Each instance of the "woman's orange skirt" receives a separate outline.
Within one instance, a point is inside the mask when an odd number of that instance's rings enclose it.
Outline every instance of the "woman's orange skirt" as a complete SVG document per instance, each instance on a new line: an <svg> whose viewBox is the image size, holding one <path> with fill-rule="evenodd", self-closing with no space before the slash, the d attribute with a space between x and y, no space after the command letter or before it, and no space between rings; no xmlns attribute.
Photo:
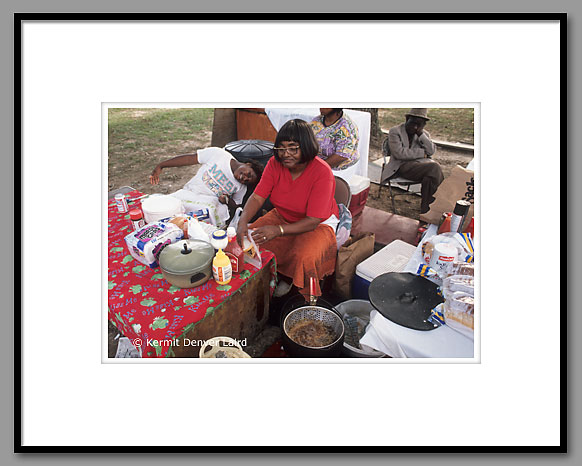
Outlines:
<svg viewBox="0 0 582 466"><path fill-rule="evenodd" d="M337 253L337 242L332 228L327 225L320 224L315 230L301 234L278 237L265 243L261 247L273 252L276 258L277 271L283 275L292 278L294 284L304 296L309 296L309 278L316 277L316 283L315 296L321 296L319 281L334 272ZM289 223L274 209L254 222L249 228L254 228L267 225L284 225Z"/></svg>

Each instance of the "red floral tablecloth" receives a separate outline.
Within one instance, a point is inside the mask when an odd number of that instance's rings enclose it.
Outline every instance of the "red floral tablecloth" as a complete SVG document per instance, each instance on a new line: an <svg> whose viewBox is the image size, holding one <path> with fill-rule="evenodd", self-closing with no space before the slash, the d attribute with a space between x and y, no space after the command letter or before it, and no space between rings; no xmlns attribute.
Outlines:
<svg viewBox="0 0 582 466"><path fill-rule="evenodd" d="M169 284L164 278L159 268L153 269L140 263L130 255L124 239L133 230L128 213L119 213L113 199L108 202L108 300L110 321L137 346L141 346L143 357L165 357L171 354L171 345L153 346L149 342L171 341L190 331L196 323L212 312L220 312L220 306L260 270L246 263L242 272L234 275L229 285L217 285L213 279L198 287L189 289L181 289ZM263 268L269 266L271 276L270 285L272 294L275 284L275 276L276 268L274 256L270 251L262 251ZM127 194L127 198L138 197L143 193L133 191Z"/></svg>

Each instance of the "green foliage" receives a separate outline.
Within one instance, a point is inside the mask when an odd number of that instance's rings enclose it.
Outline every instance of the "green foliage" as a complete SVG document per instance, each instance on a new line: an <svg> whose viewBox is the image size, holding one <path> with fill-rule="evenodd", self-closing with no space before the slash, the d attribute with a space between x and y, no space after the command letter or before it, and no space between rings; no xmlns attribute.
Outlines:
<svg viewBox="0 0 582 466"><path fill-rule="evenodd" d="M108 116L108 133L109 157L124 154L126 162L135 163L140 163L140 153L147 152L160 148L166 148L182 143L191 139L193 134L202 131L210 131L212 127L213 113L213 108L194 108L190 109L176 108L171 109L165 108L145 109L133 108L110 108Z"/></svg>

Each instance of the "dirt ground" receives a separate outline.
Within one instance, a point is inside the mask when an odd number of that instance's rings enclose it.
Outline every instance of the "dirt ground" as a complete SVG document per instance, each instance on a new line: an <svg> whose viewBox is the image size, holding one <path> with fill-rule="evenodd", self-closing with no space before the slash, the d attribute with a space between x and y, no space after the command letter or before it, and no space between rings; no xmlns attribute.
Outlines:
<svg viewBox="0 0 582 466"><path fill-rule="evenodd" d="M448 150L438 147L433 159L440 164L445 178L450 174L454 166L459 165L464 167L470 162L473 157L473 153L471 152L456 150ZM420 204L421 200L420 195L407 195L403 196L395 196L394 201L397 213L408 218L419 219L420 211ZM384 187L381 192L381 197L377 199L379 187L377 184L372 183L368 200L366 205L381 210L388 212L393 212L388 189ZM382 157L381 148L374 147L370 147L369 160L370 162ZM403 192L397 189L396 191Z"/></svg>

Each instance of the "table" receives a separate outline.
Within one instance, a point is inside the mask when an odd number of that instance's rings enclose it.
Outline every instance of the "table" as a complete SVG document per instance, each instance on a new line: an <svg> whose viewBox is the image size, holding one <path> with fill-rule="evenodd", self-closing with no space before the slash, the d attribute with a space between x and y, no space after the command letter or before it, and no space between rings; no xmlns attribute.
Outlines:
<svg viewBox="0 0 582 466"><path fill-rule="evenodd" d="M370 326L360 342L395 358L474 358L474 341L445 325L429 331L414 330L397 324L385 318L377 311L372 311L370 315Z"/></svg>
<svg viewBox="0 0 582 466"><path fill-rule="evenodd" d="M433 330L425 331L411 329L397 324L386 318L376 311L372 311L370 321L371 325L360 342L396 358L474 358L474 341L445 325L439 327ZM416 274L419 263L423 263L421 242L419 244L403 271L409 273ZM438 226L431 223L427 228L425 240L437 234ZM427 278L434 283L440 284L436 279Z"/></svg>
<svg viewBox="0 0 582 466"><path fill-rule="evenodd" d="M142 357L197 357L202 342L215 336L228 336L242 341L244 350L244 339L254 337L264 326L268 319L270 298L275 286L276 263L273 253L265 250L261 251L263 263L260 269L246 263L241 274L233 274L233 278L228 285L217 285L213 279L198 287L189 289L180 289L169 284L164 278L159 268L153 269L138 262L129 253L124 239L132 230L129 214L118 212L114 200L108 202L108 298L109 320L142 351ZM141 195L140 191L132 191L126 195L132 199Z"/></svg>

